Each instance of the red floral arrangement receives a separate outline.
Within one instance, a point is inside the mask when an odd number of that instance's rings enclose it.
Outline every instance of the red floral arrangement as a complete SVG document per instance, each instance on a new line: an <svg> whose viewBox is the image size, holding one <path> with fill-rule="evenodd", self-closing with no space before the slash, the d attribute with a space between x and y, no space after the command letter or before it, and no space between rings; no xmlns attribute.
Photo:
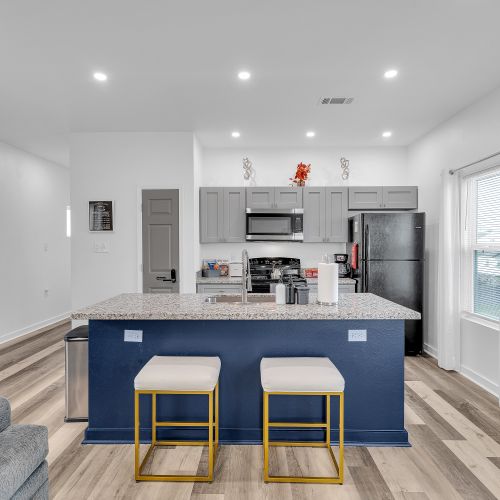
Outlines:
<svg viewBox="0 0 500 500"><path fill-rule="evenodd" d="M306 181L308 180L308 177L311 170L311 165L309 164L307 165L301 162L297 166L296 172L294 178L290 178L291 181L298 186L304 186Z"/></svg>

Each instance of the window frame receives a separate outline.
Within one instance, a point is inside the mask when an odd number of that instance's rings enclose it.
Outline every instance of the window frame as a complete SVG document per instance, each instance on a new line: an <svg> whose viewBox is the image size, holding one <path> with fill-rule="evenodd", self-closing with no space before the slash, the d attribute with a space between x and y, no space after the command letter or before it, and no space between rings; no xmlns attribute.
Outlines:
<svg viewBox="0 0 500 500"><path fill-rule="evenodd" d="M496 319L479 313L474 310L475 283L474 276L474 260L476 252L500 252L500 243L477 243L477 182L481 180L500 175L500 165L497 165L484 171L475 173L468 176L463 179L461 194L464 208L461 221L462 231L462 254L461 258L462 276L462 302L463 316L484 325L498 330L500 318Z"/></svg>

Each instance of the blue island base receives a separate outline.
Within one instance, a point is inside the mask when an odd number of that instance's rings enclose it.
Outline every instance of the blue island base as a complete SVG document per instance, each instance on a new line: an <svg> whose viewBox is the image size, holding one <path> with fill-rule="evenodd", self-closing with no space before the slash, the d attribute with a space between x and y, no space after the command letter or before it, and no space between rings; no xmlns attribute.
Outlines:
<svg viewBox="0 0 500 500"><path fill-rule="evenodd" d="M91 320L89 336L89 424L85 438L85 443L132 443L134 438L134 377L153 355L220 356L222 365L220 379L220 443L256 444L262 442L262 391L260 383L260 361L263 357L326 356L332 360L345 378L345 441L347 445L380 446L409 446L407 432L404 428L404 320L395 320L227 321ZM316 396L270 396L270 420L289 421L320 421L325 419L325 398ZM158 420L207 420L207 396L158 396ZM324 440L324 431L313 429L291 429L271 430L271 438L277 440ZM163 440L206 440L207 429L159 428L158 437ZM151 436L151 397L144 394L141 398L141 440L149 440ZM338 398L332 397L332 442L338 442ZM124 329L143 330L143 343L124 342ZM367 329L367 342L348 342L349 329Z"/></svg>

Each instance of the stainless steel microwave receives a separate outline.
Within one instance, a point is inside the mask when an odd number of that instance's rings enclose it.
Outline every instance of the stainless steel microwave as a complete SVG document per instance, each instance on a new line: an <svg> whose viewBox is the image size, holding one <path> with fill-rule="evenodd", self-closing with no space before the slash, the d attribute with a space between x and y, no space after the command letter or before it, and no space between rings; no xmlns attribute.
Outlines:
<svg viewBox="0 0 500 500"><path fill-rule="evenodd" d="M302 208L288 209L254 209L246 208L246 240L251 241L303 241L303 217L304 211Z"/></svg>

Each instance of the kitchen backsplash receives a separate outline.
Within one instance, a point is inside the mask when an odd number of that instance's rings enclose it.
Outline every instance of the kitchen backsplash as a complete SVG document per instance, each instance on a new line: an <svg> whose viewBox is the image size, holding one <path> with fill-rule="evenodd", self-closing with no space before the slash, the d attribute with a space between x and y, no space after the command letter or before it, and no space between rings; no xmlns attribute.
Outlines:
<svg viewBox="0 0 500 500"><path fill-rule="evenodd" d="M249 242L245 243L232 243L200 244L200 255L201 259L226 259L230 261L240 261L242 250L246 247L250 258L261 257L290 257L301 258L301 267L316 267L325 253L345 253L346 249L346 243L314 243L274 242Z"/></svg>

